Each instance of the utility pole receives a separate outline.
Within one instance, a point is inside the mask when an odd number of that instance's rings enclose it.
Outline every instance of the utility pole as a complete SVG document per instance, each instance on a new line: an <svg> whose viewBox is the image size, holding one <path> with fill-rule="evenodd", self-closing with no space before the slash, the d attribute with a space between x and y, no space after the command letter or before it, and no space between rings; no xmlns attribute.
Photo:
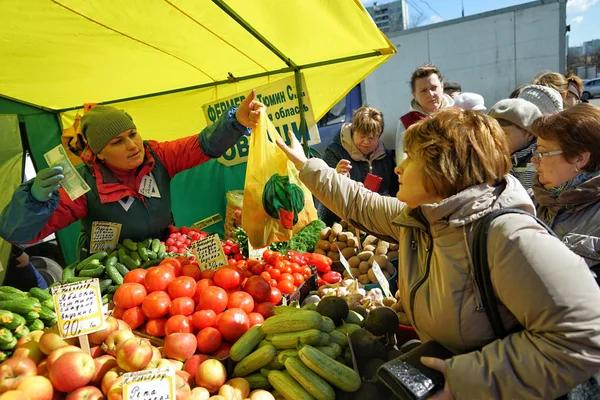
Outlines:
<svg viewBox="0 0 600 400"><path fill-rule="evenodd" d="M463 19L465 15L464 12L464 0L461 0L462 15Z"/></svg>

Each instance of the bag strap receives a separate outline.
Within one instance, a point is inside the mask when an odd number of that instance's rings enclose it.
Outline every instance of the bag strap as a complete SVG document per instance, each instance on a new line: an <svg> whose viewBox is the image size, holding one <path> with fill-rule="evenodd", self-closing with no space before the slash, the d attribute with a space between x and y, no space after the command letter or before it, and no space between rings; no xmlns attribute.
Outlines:
<svg viewBox="0 0 600 400"><path fill-rule="evenodd" d="M480 294L484 309L494 332L497 338L504 338L510 333L505 328L500 313L498 303L492 283L488 261L487 246L487 240L488 234L492 221L496 218L503 215L512 213L517 214L527 215L533 218L552 235L556 237L555 233L542 221L535 216L523 210L511 208L506 208L493 211L480 220L475 229L472 252L473 256L474 273L476 284Z"/></svg>

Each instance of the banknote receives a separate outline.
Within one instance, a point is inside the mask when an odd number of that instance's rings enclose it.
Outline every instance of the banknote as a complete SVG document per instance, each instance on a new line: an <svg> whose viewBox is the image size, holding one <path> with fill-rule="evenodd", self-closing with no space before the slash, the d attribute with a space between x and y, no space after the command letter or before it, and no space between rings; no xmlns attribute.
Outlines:
<svg viewBox="0 0 600 400"><path fill-rule="evenodd" d="M70 161L66 152L62 145L59 145L46 153L45 152L44 156L50 168L60 165L64 168L62 173L65 177L60 183L71 199L73 201L83 195L90 190L90 187L76 170Z"/></svg>

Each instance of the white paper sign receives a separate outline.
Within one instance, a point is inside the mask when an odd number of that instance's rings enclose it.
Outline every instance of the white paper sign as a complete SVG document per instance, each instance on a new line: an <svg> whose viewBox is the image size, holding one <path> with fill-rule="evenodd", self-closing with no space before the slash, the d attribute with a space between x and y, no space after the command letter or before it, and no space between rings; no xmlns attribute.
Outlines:
<svg viewBox="0 0 600 400"><path fill-rule="evenodd" d="M175 374L173 368L168 367L166 368L159 368L139 371L123 374L123 400L175 400Z"/></svg>
<svg viewBox="0 0 600 400"><path fill-rule="evenodd" d="M389 283L382 271L380 267L376 261L373 261L372 268L373 271L377 280L382 288L383 292L386 297L393 297L390 291L389 287Z"/></svg>
<svg viewBox="0 0 600 400"><path fill-rule="evenodd" d="M64 338L70 338L88 334L103 329L104 319L104 315L102 311L102 301L98 278L94 278L84 281L56 286L51 288L58 321L57 323L60 336Z"/></svg>
<svg viewBox="0 0 600 400"><path fill-rule="evenodd" d="M214 234L206 238L192 243L189 247L194 253L199 265L200 270L210 269L215 270L220 267L228 264L227 257L224 253L218 234Z"/></svg>
<svg viewBox="0 0 600 400"><path fill-rule="evenodd" d="M337 250L338 248L340 260L339 258L339 260L342 264L352 279L356 279L355 278L352 274L350 265L342 254L342 253L338 246L336 245Z"/></svg>
<svg viewBox="0 0 600 400"><path fill-rule="evenodd" d="M90 243L90 253L95 253L103 251L115 249L119 240L122 224L105 221L95 221L92 223Z"/></svg>

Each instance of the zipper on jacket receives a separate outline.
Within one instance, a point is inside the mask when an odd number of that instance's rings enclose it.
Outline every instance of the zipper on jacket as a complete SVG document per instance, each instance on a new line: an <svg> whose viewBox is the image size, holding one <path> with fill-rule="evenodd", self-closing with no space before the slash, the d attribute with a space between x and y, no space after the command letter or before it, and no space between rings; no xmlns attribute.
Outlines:
<svg viewBox="0 0 600 400"><path fill-rule="evenodd" d="M427 234L429 239L429 244L427 250L426 248L427 253L427 257L426 268L425 273L412 289L411 288L410 295L410 307L411 315L413 316L413 320L414 328L417 328L416 320L414 310L414 305L416 293L422 284L428 279L430 271L430 266L433 250L433 238L431 234L427 230Z"/></svg>

